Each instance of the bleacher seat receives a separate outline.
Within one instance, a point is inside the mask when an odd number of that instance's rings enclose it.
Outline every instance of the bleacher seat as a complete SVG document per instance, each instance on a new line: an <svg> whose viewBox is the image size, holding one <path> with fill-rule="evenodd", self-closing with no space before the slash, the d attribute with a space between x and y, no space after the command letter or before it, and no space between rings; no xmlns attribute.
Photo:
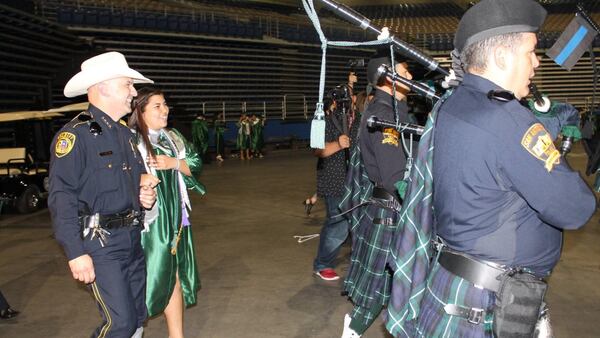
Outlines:
<svg viewBox="0 0 600 338"><path fill-rule="evenodd" d="M84 19L83 24L88 25L94 26L98 24L98 14L96 9L86 9L84 12Z"/></svg>
<svg viewBox="0 0 600 338"><path fill-rule="evenodd" d="M126 28L135 27L136 25L136 19L133 13L129 12L126 12L122 14L122 26ZM143 27L144 25L145 24L140 25Z"/></svg>
<svg viewBox="0 0 600 338"><path fill-rule="evenodd" d="M178 31L179 29L179 18L178 16L170 15L168 16L167 17L167 29L171 31Z"/></svg>
<svg viewBox="0 0 600 338"><path fill-rule="evenodd" d="M73 18L72 19L73 12L73 8L69 7L63 7L59 9L57 13L57 18L58 22L66 24L70 24L72 22Z"/></svg>
<svg viewBox="0 0 600 338"><path fill-rule="evenodd" d="M154 27L158 30L163 30L167 29L167 16L163 14L164 15L156 15L156 27Z"/></svg>
<svg viewBox="0 0 600 338"><path fill-rule="evenodd" d="M113 27L120 27L124 26L123 19L123 13L120 11L116 11L114 12L110 12L106 13L109 15L110 20L110 25Z"/></svg>
<svg viewBox="0 0 600 338"><path fill-rule="evenodd" d="M74 9L72 13L72 23L77 24L83 24L85 17L85 10L83 9Z"/></svg>
<svg viewBox="0 0 600 338"><path fill-rule="evenodd" d="M190 32L191 28L190 22L191 20L191 18L187 16L180 16L179 19L178 26L179 24L179 31L184 32Z"/></svg>
<svg viewBox="0 0 600 338"><path fill-rule="evenodd" d="M153 30L156 30L157 28L157 17L155 14L151 13L138 13L138 15L143 15L145 18L145 28Z"/></svg>

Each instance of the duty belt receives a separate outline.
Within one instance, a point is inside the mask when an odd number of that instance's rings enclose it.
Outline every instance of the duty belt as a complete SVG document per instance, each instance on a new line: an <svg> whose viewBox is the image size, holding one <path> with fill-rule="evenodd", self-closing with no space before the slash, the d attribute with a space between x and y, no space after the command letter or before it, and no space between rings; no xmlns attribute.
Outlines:
<svg viewBox="0 0 600 338"><path fill-rule="evenodd" d="M115 229L119 228L139 225L143 223L143 213L131 210L118 213L105 215L96 214L79 216L79 223L82 228L82 238L85 238L91 231L90 241L97 237L103 247L106 245L108 238L111 234L110 229Z"/></svg>
<svg viewBox="0 0 600 338"><path fill-rule="evenodd" d="M528 273L527 269L521 269L505 266L492 262L477 259L466 254L450 250L443 243L435 242L434 246L439 252L437 260L441 266L451 273L468 281L475 285L480 286L495 293L499 292L501 285L501 275L506 274L510 274L519 271L525 271ZM480 324L493 313L484 309L466 307L456 304L446 304L444 307L445 312L450 315L461 317L473 324Z"/></svg>
<svg viewBox="0 0 600 338"><path fill-rule="evenodd" d="M438 261L440 265L450 272L474 284L494 292L498 291L500 285L500 281L498 277L506 272L506 268L498 264L473 258L468 255L450 250L445 247L443 247L438 257Z"/></svg>
<svg viewBox="0 0 600 338"><path fill-rule="evenodd" d="M498 264L473 258L468 255L450 250L443 243L435 242L434 246L438 252L438 259L439 264L451 273L485 289L495 292L499 291L500 283L499 276L503 274L508 270ZM491 315L491 312L478 308L465 307L457 304L445 304L444 309L447 314L464 318L470 323L477 325L483 322L487 316Z"/></svg>
<svg viewBox="0 0 600 338"><path fill-rule="evenodd" d="M364 200L360 203L347 210L346 210L339 214L331 216L334 218L339 217L349 213L353 211L358 208L371 204L377 204L385 208L391 209L397 212L400 211L402 206L400 201L398 201L397 197L387 191L381 187L375 186L372 191L371 196L368 200ZM374 224L393 225L393 219L388 219L374 218Z"/></svg>
<svg viewBox="0 0 600 338"><path fill-rule="evenodd" d="M140 220L142 213L138 211L131 210L127 210L119 213L104 215L97 214L91 215L87 215L79 216L79 224L84 227L89 226L89 222L92 217L97 217L97 224L101 227L107 229L115 229L123 227L136 226L141 224Z"/></svg>
<svg viewBox="0 0 600 338"><path fill-rule="evenodd" d="M400 202L397 197L393 194L389 193L388 191L381 187L375 186L372 192L371 199L375 202L385 207L392 209L396 211L400 211L402 206Z"/></svg>

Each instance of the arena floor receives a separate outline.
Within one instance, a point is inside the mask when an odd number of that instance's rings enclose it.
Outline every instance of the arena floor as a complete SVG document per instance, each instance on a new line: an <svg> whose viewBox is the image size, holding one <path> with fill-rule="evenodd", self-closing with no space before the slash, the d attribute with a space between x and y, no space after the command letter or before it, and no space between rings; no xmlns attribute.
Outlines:
<svg viewBox="0 0 600 338"><path fill-rule="evenodd" d="M204 197L194 196L192 220L202 283L198 304L185 312L186 337L238 338L313 337L331 338L341 336L343 317L351 308L351 304L340 294L341 282L323 282L312 276L312 263L318 243L318 238L299 244L293 236L319 233L324 216L323 204L319 201L310 217L305 216L301 201L315 190L315 159L307 149L270 152L265 159L245 161L230 159L219 165L214 162L206 166L200 179L207 186L208 194ZM71 278L63 252L53 239L48 211L44 209L31 215L0 214L0 288L12 306L23 313L13 320L0 320L0 337L62 337L87 337L101 321L93 299L87 289ZM600 314L600 235L598 212L582 230L566 233L562 258L551 278L548 298L556 337L597 337ZM158 317L148 321L145 338L167 337L165 319ZM365 333L364 338L388 337L380 320ZM573 167L582 168L586 157L578 145L569 157ZM350 247L346 244L339 259L338 272L343 275L347 271Z"/></svg>

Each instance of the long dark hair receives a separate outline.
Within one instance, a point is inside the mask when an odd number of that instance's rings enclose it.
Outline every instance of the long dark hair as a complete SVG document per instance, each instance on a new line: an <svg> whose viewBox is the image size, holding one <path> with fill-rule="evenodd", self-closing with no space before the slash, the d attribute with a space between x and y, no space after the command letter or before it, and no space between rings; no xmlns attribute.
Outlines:
<svg viewBox="0 0 600 338"><path fill-rule="evenodd" d="M150 86L146 86L137 90L138 95L133 99L131 105L132 109L132 113L128 121L128 126L137 132L139 137L141 136L143 142L147 150L147 155L155 158L156 154L150 142L148 135L148 128L143 118L142 114L146 108L151 97L157 95L165 96L162 90L156 87Z"/></svg>

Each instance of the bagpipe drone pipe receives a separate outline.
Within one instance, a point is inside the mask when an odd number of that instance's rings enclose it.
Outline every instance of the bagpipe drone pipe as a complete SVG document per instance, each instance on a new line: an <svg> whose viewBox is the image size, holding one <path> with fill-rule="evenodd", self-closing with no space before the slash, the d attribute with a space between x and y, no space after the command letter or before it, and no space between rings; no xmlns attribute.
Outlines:
<svg viewBox="0 0 600 338"><path fill-rule="evenodd" d="M530 107L540 121L554 131L553 135L555 139L559 132L563 134L562 143L560 147L561 154L565 156L571 149L573 142L581 138L578 132L579 116L577 110L571 105L567 103L552 102L538 91L536 86L532 84L530 91L533 97ZM438 62L414 46L391 35L388 40L394 50L420 64L430 71L438 72L443 80L441 87L448 88L448 84L455 85L462 80L459 75L457 79L454 73L440 66ZM370 19L351 8L334 0L318 0L329 10L340 17L358 26L364 30L368 30L378 35L384 34L384 28L377 27L372 24ZM382 66L378 68L378 73L406 86L414 93L436 103L442 97L430 87L420 82L408 79L396 74L391 67ZM421 135L424 127L420 125L381 120L374 118L368 121L370 127L383 127L388 128L393 127L399 131L417 135ZM582 8L578 6L578 14L587 19L590 19ZM556 128L557 123L561 128ZM558 118L559 122L555 122Z"/></svg>

